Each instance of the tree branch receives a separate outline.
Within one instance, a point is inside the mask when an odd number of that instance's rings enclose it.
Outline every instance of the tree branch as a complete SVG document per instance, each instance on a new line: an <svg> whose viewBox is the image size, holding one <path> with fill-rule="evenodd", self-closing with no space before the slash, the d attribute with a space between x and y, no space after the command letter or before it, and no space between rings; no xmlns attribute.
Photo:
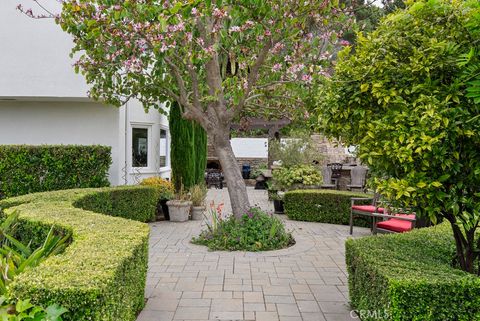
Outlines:
<svg viewBox="0 0 480 321"><path fill-rule="evenodd" d="M258 74L261 67L264 63L270 50L273 46L274 42L270 37L264 41L264 46L251 69L249 74L247 78L247 88L245 89L243 97L240 99L239 103L230 110L233 116L238 116L243 109L245 105L246 100L249 96L258 79Z"/></svg>

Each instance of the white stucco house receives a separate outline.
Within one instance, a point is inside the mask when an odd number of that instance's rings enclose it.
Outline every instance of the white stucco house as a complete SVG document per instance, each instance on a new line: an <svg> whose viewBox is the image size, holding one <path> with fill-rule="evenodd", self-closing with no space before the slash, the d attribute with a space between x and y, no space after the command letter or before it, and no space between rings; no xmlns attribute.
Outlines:
<svg viewBox="0 0 480 321"><path fill-rule="evenodd" d="M65 34L51 19L34 20L23 15L15 9L20 0L1 0L0 5L0 144L75 144L86 145L97 144L111 146L113 163L108 174L112 185L134 184L145 177L156 175L170 177L169 143L170 139L167 118L156 110L145 112L140 102L132 101L118 109L89 99L87 95L88 88L82 76L75 73L72 66L74 61L68 57L73 44L69 35ZM26 7L32 6L33 1L23 1ZM47 5L58 6L57 1L49 1Z"/></svg>

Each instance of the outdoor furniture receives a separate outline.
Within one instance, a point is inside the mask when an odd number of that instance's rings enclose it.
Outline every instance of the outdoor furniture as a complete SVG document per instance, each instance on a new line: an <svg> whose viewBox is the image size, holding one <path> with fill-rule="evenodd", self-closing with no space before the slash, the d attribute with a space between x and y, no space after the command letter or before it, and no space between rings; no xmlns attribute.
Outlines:
<svg viewBox="0 0 480 321"><path fill-rule="evenodd" d="M331 173L331 179L334 183L336 187L336 189L338 189L339 183L339 181L342 175L341 174L343 164L339 163L331 163L326 166L331 168L332 175Z"/></svg>
<svg viewBox="0 0 480 321"><path fill-rule="evenodd" d="M358 189L363 192L365 191L366 180L368 169L367 167L361 166L356 166L351 169L350 174L351 172L351 180L349 185L347 185L347 189L349 190L353 190Z"/></svg>
<svg viewBox="0 0 480 321"><path fill-rule="evenodd" d="M218 189L223 189L223 174L221 170L217 169L207 169L205 176L205 180L206 182L207 188L211 188L209 187L214 186Z"/></svg>
<svg viewBox="0 0 480 321"><path fill-rule="evenodd" d="M322 168L323 183L321 187L321 188L326 189L336 189L337 187L337 185L336 184L332 184L332 171L330 167L327 166Z"/></svg>
<svg viewBox="0 0 480 321"><path fill-rule="evenodd" d="M378 232L385 233L400 233L407 232L415 228L416 219L416 215L414 213L410 214L385 214L373 213L373 231L372 231L375 236ZM377 218L382 220L377 222Z"/></svg>
<svg viewBox="0 0 480 321"><path fill-rule="evenodd" d="M350 228L350 235L353 235L353 223L355 216L362 216L371 218L372 222L372 232L374 235L378 233L401 233L409 231L415 228L416 218L416 213L403 213L403 210L397 211L400 213L393 213L385 207L380 207L379 195L375 194L373 198L352 198L351 201ZM359 201L364 202L371 201L371 204L364 205L358 204Z"/></svg>
<svg viewBox="0 0 480 321"><path fill-rule="evenodd" d="M262 172L261 174L257 176L256 180L255 189L260 189L262 190L267 189L267 181L273 177L272 172L271 170L262 170Z"/></svg>
<svg viewBox="0 0 480 321"><path fill-rule="evenodd" d="M379 194L374 194L373 198L351 198L351 202L350 225L350 235L354 234L353 233L353 223L355 216L368 217L372 218L374 213L383 214L385 210L383 207L379 207ZM364 204L368 201L371 204ZM358 203L361 202L361 204ZM373 225L372 228L373 230Z"/></svg>

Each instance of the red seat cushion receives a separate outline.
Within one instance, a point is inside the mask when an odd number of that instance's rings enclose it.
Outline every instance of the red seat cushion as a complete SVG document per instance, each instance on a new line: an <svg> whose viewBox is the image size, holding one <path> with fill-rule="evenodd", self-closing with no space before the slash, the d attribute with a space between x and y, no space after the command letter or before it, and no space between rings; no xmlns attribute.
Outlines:
<svg viewBox="0 0 480 321"><path fill-rule="evenodd" d="M364 212L374 213L375 211L375 206L371 205L354 205L353 207L352 205L352 210L354 210ZM377 213L384 213L384 208L379 208L381 207L377 208Z"/></svg>
<svg viewBox="0 0 480 321"><path fill-rule="evenodd" d="M399 213L395 214L395 216L400 216L412 219L416 219L416 215L414 214L397 214Z"/></svg>
<svg viewBox="0 0 480 321"><path fill-rule="evenodd" d="M412 228L412 223L411 221L401 220L393 218L386 221L381 221L376 224L377 228L379 228L400 233L410 231ZM408 215L406 216L411 216L415 217L415 215ZM402 215L406 215L404 214L399 214Z"/></svg>

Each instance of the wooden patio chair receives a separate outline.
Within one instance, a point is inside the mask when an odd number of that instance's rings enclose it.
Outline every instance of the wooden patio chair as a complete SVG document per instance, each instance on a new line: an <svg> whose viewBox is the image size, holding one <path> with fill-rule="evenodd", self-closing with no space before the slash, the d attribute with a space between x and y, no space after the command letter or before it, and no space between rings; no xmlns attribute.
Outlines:
<svg viewBox="0 0 480 321"><path fill-rule="evenodd" d="M406 214L408 213L401 213L391 214L383 213L385 214L373 213L373 227L372 232L374 235L378 233L402 233L410 231L415 228L416 224L416 214L414 213ZM381 219L378 222L377 219Z"/></svg>
<svg viewBox="0 0 480 321"><path fill-rule="evenodd" d="M331 163L327 165L327 166L331 168L332 173L331 175L331 179L334 183L336 187L337 190L339 186L339 181L342 175L341 176L342 167L343 169L343 164L339 163Z"/></svg>
<svg viewBox="0 0 480 321"><path fill-rule="evenodd" d="M355 216L359 216L370 217L372 220L372 232L374 235L378 233L400 233L407 232L415 228L416 222L416 214L405 210L395 209L391 209L387 206L381 206L381 204L385 202L379 200L379 194L374 194L374 198L352 198L351 201L350 228L350 235L353 235L353 223ZM363 205L355 204L359 201L371 201L371 204Z"/></svg>
<svg viewBox="0 0 480 321"><path fill-rule="evenodd" d="M368 174L368 168L363 166L354 166L351 170L351 179L350 184L346 185L348 190L353 190L358 189L363 192L365 191L367 172Z"/></svg>
<svg viewBox="0 0 480 321"><path fill-rule="evenodd" d="M334 184L332 184L332 171L330 167L326 166L325 165L322 169L323 183L321 187L323 189L335 189L338 187Z"/></svg>
<svg viewBox="0 0 480 321"><path fill-rule="evenodd" d="M350 235L354 234L353 233L353 224L355 216L360 217L373 217L372 214L374 213L383 214L385 210L384 208L379 206L379 194L375 193L373 197L368 198L368 197L363 198L359 197L359 198L355 197L351 198L351 202L350 225ZM368 201L369 204L364 204ZM361 202L361 204L358 203Z"/></svg>

